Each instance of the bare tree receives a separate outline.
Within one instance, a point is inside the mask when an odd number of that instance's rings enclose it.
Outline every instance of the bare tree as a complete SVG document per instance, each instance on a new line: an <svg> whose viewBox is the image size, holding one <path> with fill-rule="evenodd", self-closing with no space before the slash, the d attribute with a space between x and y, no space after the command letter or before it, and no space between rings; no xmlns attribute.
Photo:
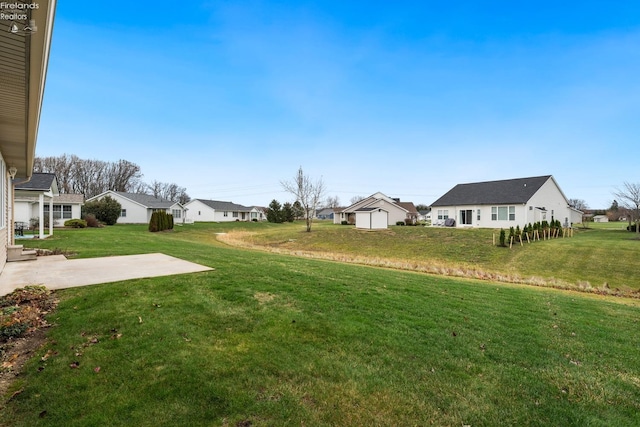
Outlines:
<svg viewBox="0 0 640 427"><path fill-rule="evenodd" d="M181 187L174 183L165 183L153 180L151 184L147 185L148 194L154 195L154 197L181 203L182 204L186 203L191 200L186 192L186 188Z"/></svg>
<svg viewBox="0 0 640 427"><path fill-rule="evenodd" d="M589 209L589 208L586 202L582 199L569 199L568 201L570 206L576 209L584 212L584 211Z"/></svg>
<svg viewBox="0 0 640 427"><path fill-rule="evenodd" d="M635 221L636 228L636 233L640 233L640 184L636 183L624 182L624 189L617 189L613 194L619 201L619 205L629 210L629 223L631 226L632 220Z"/></svg>
<svg viewBox="0 0 640 427"><path fill-rule="evenodd" d="M184 204L191 200L185 188L172 183L165 183L154 181L149 185L141 181L142 175L139 165L126 160L121 160L112 163L93 159L82 159L74 155L64 155L56 157L36 157L34 163L34 172L47 173L54 173L57 178L60 192L64 194L75 193L84 194L87 199L109 190L123 192L146 194Z"/></svg>
<svg viewBox="0 0 640 427"><path fill-rule="evenodd" d="M87 199L108 190L129 192L138 185L142 176L139 166L124 159L114 163L90 159L82 159L74 155L64 155L56 157L37 157L34 162L34 172L47 173L54 173L57 177L60 192L64 194L75 193L84 194Z"/></svg>
<svg viewBox="0 0 640 427"><path fill-rule="evenodd" d="M118 160L118 162L109 164L106 169L106 175L108 179L108 188L114 191L130 192L140 180L142 176L139 166L126 160Z"/></svg>
<svg viewBox="0 0 640 427"><path fill-rule="evenodd" d="M321 178L314 182L309 176L304 174L302 167L300 167L296 175L292 181L280 181L284 190L295 196L296 200L300 203L304 211L304 215L306 220L306 231L310 232L314 214L320 202L324 195L325 189L324 184Z"/></svg>
<svg viewBox="0 0 640 427"><path fill-rule="evenodd" d="M325 207L328 208L336 208L340 206L339 196L328 196L325 202Z"/></svg>
<svg viewBox="0 0 640 427"><path fill-rule="evenodd" d="M355 196L350 199L350 202L352 205L360 201L365 199L367 197L361 196Z"/></svg>

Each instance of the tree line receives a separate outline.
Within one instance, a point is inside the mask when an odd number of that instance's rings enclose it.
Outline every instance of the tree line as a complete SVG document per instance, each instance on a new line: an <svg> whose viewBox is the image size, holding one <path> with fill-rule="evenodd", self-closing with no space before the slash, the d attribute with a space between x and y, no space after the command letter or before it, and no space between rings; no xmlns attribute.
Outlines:
<svg viewBox="0 0 640 427"><path fill-rule="evenodd" d="M110 190L114 191L152 195L156 197L184 204L191 200L185 188L173 183L167 183L155 181L148 183L142 181L143 174L139 165L123 159L114 162L110 162L92 159L82 159L75 155L64 154L60 156L36 157L34 161L34 173L52 173L56 175L60 194L83 194L87 199Z"/></svg>

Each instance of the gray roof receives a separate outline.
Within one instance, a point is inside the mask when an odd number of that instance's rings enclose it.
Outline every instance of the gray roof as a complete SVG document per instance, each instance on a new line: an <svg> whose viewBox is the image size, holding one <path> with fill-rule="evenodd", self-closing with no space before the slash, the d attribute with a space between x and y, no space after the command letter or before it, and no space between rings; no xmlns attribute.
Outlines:
<svg viewBox="0 0 640 427"><path fill-rule="evenodd" d="M166 209L176 204L176 202L155 197L151 195L145 194L134 193L120 192L113 192L123 197L127 198L144 206L148 208L162 209Z"/></svg>
<svg viewBox="0 0 640 427"><path fill-rule="evenodd" d="M217 211L222 211L251 212L252 208L236 204L232 202L220 201L209 200L199 199L195 199Z"/></svg>
<svg viewBox="0 0 640 427"><path fill-rule="evenodd" d="M544 176L485 182L462 184L458 184L432 204L432 206L480 205L493 204L524 204L540 189L542 185L550 179L551 175Z"/></svg>
<svg viewBox="0 0 640 427"><path fill-rule="evenodd" d="M55 181L57 186L55 174L51 173L33 173L32 177L29 181L25 182L22 180L15 179L15 190L20 190L50 191Z"/></svg>

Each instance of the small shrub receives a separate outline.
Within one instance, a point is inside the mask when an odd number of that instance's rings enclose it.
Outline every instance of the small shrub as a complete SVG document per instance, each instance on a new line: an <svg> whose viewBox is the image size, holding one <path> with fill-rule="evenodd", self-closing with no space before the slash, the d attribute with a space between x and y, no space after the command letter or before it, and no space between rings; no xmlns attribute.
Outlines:
<svg viewBox="0 0 640 427"><path fill-rule="evenodd" d="M87 214L84 218L85 221L87 225L87 227L96 228L102 227L102 225L93 214Z"/></svg>
<svg viewBox="0 0 640 427"><path fill-rule="evenodd" d="M256 218L254 218L250 221L254 222L258 222L258 219Z"/></svg>
<svg viewBox="0 0 640 427"><path fill-rule="evenodd" d="M342 222L341 220L341 225L349 225L348 221L344 220Z"/></svg>
<svg viewBox="0 0 640 427"><path fill-rule="evenodd" d="M6 324L0 325L0 341L5 342L12 338L17 338L22 336L26 332L30 325L26 323L21 323L17 321L12 321Z"/></svg>
<svg viewBox="0 0 640 427"><path fill-rule="evenodd" d="M121 213L121 204L116 200L107 195L99 200L88 202L82 207L82 211L85 215L92 214L99 220L109 225L115 225Z"/></svg>
<svg viewBox="0 0 640 427"><path fill-rule="evenodd" d="M506 233L504 229L502 229L500 230L499 239L499 246L505 247L506 245Z"/></svg>
<svg viewBox="0 0 640 427"><path fill-rule="evenodd" d="M636 232L636 224L632 224L632 225L626 227L626 229L627 231Z"/></svg>
<svg viewBox="0 0 640 427"><path fill-rule="evenodd" d="M405 224L405 222L403 221L397 221L396 224L398 226L404 226Z"/></svg>
<svg viewBox="0 0 640 427"><path fill-rule="evenodd" d="M71 219L64 222L64 226L66 227L77 228L86 228L87 226L87 222L86 220L78 219Z"/></svg>
<svg viewBox="0 0 640 427"><path fill-rule="evenodd" d="M39 228L40 224L40 220L38 217L34 217L29 219L29 226L31 230L36 230ZM49 216L45 214L44 219L44 228L49 228Z"/></svg>

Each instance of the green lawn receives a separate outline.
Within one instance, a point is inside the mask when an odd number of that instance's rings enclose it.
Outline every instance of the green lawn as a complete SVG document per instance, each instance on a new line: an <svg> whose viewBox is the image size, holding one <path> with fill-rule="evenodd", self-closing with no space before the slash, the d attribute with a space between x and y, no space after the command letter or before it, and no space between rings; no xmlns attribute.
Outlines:
<svg viewBox="0 0 640 427"><path fill-rule="evenodd" d="M512 249L493 246L493 237L498 237L499 230L483 229L459 229L428 227L396 227L376 232L357 230L353 227L322 222L315 225L313 233L306 233L300 224L283 224L262 228L256 228L257 232L231 232L226 238L230 243L262 247L272 251L307 254L308 256L458 276L524 283L548 285L567 288L602 288L606 286L626 292L640 289L640 271L637 267L637 257L640 252L640 242L636 234L625 231L626 223L591 224L588 230L577 229L573 237L513 245Z"/></svg>
<svg viewBox="0 0 640 427"><path fill-rule="evenodd" d="M217 268L211 272L123 282L59 291L60 307L50 318L49 344L33 358L10 392L21 390L6 405L0 417L4 424L17 426L60 425L158 426L385 425L639 425L640 417L640 336L637 331L640 312L636 300L532 287L448 278L231 248L216 241L215 233L241 229L276 235L285 229L274 224L200 224L178 228L172 233L146 233L145 227L118 226L97 230L57 231L50 240L30 243L77 253L78 257L150 252L162 252ZM324 226L309 235L297 232L296 242L322 237ZM577 243L596 239L587 232L565 242ZM495 249L488 246L489 258L517 250ZM405 227L391 230L398 235L423 230ZM539 242L529 248L542 247L556 242Z"/></svg>

